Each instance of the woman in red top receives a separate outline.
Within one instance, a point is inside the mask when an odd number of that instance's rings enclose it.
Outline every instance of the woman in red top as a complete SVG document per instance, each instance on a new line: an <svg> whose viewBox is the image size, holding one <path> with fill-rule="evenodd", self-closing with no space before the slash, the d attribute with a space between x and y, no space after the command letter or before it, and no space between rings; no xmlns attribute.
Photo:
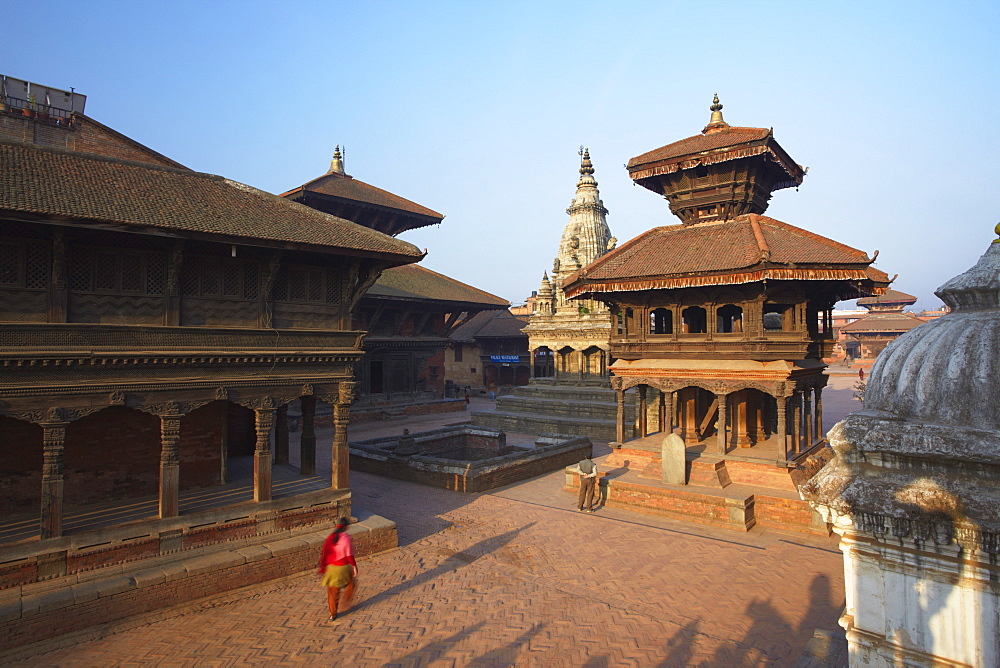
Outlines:
<svg viewBox="0 0 1000 668"><path fill-rule="evenodd" d="M330 615L329 621L336 620L340 590L345 588L345 604L353 598L355 581L358 571L355 559L352 538L344 531L349 523L349 518L340 518L337 522L334 532L329 535L323 545L318 572L322 577L321 584L327 587L328 601Z"/></svg>

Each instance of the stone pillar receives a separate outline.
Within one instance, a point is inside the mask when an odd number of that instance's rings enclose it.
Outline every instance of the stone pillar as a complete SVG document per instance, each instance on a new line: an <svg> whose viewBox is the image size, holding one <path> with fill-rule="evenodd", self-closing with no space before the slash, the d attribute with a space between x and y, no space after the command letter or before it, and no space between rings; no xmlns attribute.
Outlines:
<svg viewBox="0 0 1000 668"><path fill-rule="evenodd" d="M300 475L315 475L316 469L316 457L315 418L316 396L302 396L300 400L301 406L301 416L300 459Z"/></svg>
<svg viewBox="0 0 1000 668"><path fill-rule="evenodd" d="M622 389L617 389L616 392L617 407L616 416L616 436L619 446L625 442L625 391Z"/></svg>
<svg viewBox="0 0 1000 668"><path fill-rule="evenodd" d="M648 409L647 400L647 385L638 385L639 403L639 414L638 418L639 428L639 435L641 439L648 435L647 430L647 413Z"/></svg>
<svg viewBox="0 0 1000 668"><path fill-rule="evenodd" d="M814 424L812 418L812 405L813 397L811 388L807 388L804 393L804 403L803 424L805 432L805 444L803 450L808 450L814 443Z"/></svg>
<svg viewBox="0 0 1000 668"><path fill-rule="evenodd" d="M46 539L62 536L62 521L64 486L63 463L66 423L59 421L43 423L43 454L40 525L40 539Z"/></svg>
<svg viewBox="0 0 1000 668"><path fill-rule="evenodd" d="M277 409L275 423L275 439L274 464L287 464L289 459L289 445L288 408L287 404L281 406Z"/></svg>
<svg viewBox="0 0 1000 668"><path fill-rule="evenodd" d="M776 397L777 411L777 433L779 445L779 449L780 461L786 461L788 449L787 436L787 414L786 410L788 397Z"/></svg>
<svg viewBox="0 0 1000 668"><path fill-rule="evenodd" d="M728 393L717 393L718 407L717 435L718 445L718 454L725 455L727 451L727 405Z"/></svg>
<svg viewBox="0 0 1000 668"><path fill-rule="evenodd" d="M331 486L336 489L347 489L349 485L349 446L347 436L347 429L355 382L340 382L338 396L334 407L334 434L332 448L332 457Z"/></svg>
<svg viewBox="0 0 1000 668"><path fill-rule="evenodd" d="M822 388L818 386L815 390L815 411L814 415L816 435L818 439L822 439L825 437L822 413Z"/></svg>
<svg viewBox="0 0 1000 668"><path fill-rule="evenodd" d="M254 457L254 502L270 501L272 497L272 467L270 439L274 421L275 411L272 407L266 406L255 410L256 443Z"/></svg>
<svg viewBox="0 0 1000 668"><path fill-rule="evenodd" d="M161 424L161 448L159 474L159 518L165 518L176 517L179 513L179 448L181 416L176 408L168 407L167 412L159 415Z"/></svg>

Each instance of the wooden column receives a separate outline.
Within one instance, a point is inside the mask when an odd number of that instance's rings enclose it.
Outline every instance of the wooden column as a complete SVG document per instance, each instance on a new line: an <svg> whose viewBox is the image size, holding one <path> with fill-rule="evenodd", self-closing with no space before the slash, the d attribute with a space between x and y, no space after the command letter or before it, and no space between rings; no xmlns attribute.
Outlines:
<svg viewBox="0 0 1000 668"><path fill-rule="evenodd" d="M256 442L254 457L254 502L270 501L272 497L272 466L270 438L275 416L275 410L269 406L253 410L255 414Z"/></svg>
<svg viewBox="0 0 1000 668"><path fill-rule="evenodd" d="M814 443L814 424L812 418L812 388L807 388L804 393L804 407L803 420L805 432L805 445L804 450L811 448Z"/></svg>
<svg viewBox="0 0 1000 668"><path fill-rule="evenodd" d="M700 438L698 420L697 402L698 396L698 390L693 387L688 387L681 392L683 405L681 409L681 418L682 434L686 444L693 444L699 442Z"/></svg>
<svg viewBox="0 0 1000 668"><path fill-rule="evenodd" d="M167 326L178 326L180 322L180 274L182 269L184 244L183 240L175 240L168 260L166 289L163 324Z"/></svg>
<svg viewBox="0 0 1000 668"><path fill-rule="evenodd" d="M752 426L750 421L753 417L752 409L749 404L750 400L749 392L744 389L734 394L735 407L734 422L734 431L736 435L736 446L743 448L751 447L753 443L751 437Z"/></svg>
<svg viewBox="0 0 1000 668"><path fill-rule="evenodd" d="M64 229L56 227L53 232L52 253L52 260L49 290L49 303L48 322L55 323L63 323L67 322L68 300L68 291L66 265L66 242Z"/></svg>
<svg viewBox="0 0 1000 668"><path fill-rule="evenodd" d="M179 457L178 453L181 417L177 409L169 409L166 413L159 415L161 423L161 447L159 481L159 518L176 517L179 513Z"/></svg>
<svg viewBox="0 0 1000 668"><path fill-rule="evenodd" d="M40 539L46 539L62 536L62 523L64 488L63 461L66 426L66 422L47 422L42 424L43 457L41 489Z"/></svg>
<svg viewBox="0 0 1000 668"><path fill-rule="evenodd" d="M621 389L617 389L616 392L617 407L616 416L616 436L619 446L625 442L625 391Z"/></svg>
<svg viewBox="0 0 1000 668"><path fill-rule="evenodd" d="M814 415L815 423L815 428L817 439L821 439L825 438L822 411L822 388L818 386L815 390L815 411Z"/></svg>
<svg viewBox="0 0 1000 668"><path fill-rule="evenodd" d="M300 400L301 406L301 416L300 459L300 475L315 475L316 469L316 457L315 418L316 396L302 396Z"/></svg>
<svg viewBox="0 0 1000 668"><path fill-rule="evenodd" d="M639 403L639 435L641 439L648 435L647 430L647 413L648 409L647 398L647 385L638 385Z"/></svg>
<svg viewBox="0 0 1000 668"><path fill-rule="evenodd" d="M355 383L346 381L340 383L338 396L334 407L334 433L332 447L332 457L331 486L336 489L349 489L349 448L347 436L347 430Z"/></svg>
<svg viewBox="0 0 1000 668"><path fill-rule="evenodd" d="M779 446L779 451L780 461L786 461L788 449L787 436L787 415L786 408L788 399L785 397L776 397L777 409L777 431Z"/></svg>
<svg viewBox="0 0 1000 668"><path fill-rule="evenodd" d="M718 448L718 454L725 455L727 451L727 404L728 394L724 393L717 393L718 409L717 434Z"/></svg>
<svg viewBox="0 0 1000 668"><path fill-rule="evenodd" d="M802 393L797 389L792 396L792 425L793 429L792 436L792 452L796 454L801 453L802 430L801 415L802 417Z"/></svg>
<svg viewBox="0 0 1000 668"><path fill-rule="evenodd" d="M274 464L287 464L289 457L289 447L288 408L287 404L281 406L277 409L275 423L275 435Z"/></svg>

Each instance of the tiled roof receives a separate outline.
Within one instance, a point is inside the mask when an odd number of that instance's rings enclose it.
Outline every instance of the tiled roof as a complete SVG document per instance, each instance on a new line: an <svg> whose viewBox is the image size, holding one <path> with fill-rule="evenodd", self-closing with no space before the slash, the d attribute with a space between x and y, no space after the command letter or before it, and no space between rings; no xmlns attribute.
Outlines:
<svg viewBox="0 0 1000 668"><path fill-rule="evenodd" d="M509 303L501 298L463 283L444 275L417 265L406 265L385 270L375 284L366 292L366 297L383 297L399 299L438 302L447 302L487 309L500 309L508 307Z"/></svg>
<svg viewBox="0 0 1000 668"><path fill-rule="evenodd" d="M473 316L453 333L451 338L456 341L472 341L477 338L494 338L527 337L521 330L528 324L527 319L518 318L506 310L483 311Z"/></svg>
<svg viewBox="0 0 1000 668"><path fill-rule="evenodd" d="M917 297L909 294L894 290L889 289L883 295L859 299L856 304L860 305L887 304L912 304L917 301Z"/></svg>
<svg viewBox="0 0 1000 668"><path fill-rule="evenodd" d="M358 180L348 175L336 173L329 173L310 181L297 188L282 194L283 198L299 191L307 191L314 192L356 202L394 209L411 214L438 219L427 223L438 222L445 217L437 212L394 194Z"/></svg>
<svg viewBox="0 0 1000 668"><path fill-rule="evenodd" d="M4 211L148 228L159 228L248 239L338 248L361 253L395 256L407 262L423 254L413 245L242 184L217 176L153 165L0 140L0 214Z"/></svg>
<svg viewBox="0 0 1000 668"><path fill-rule="evenodd" d="M653 150L630 159L627 166L631 168L637 165L666 160L703 152L732 147L751 142L766 139L770 134L770 130L763 128L735 127L731 126L709 134L700 134L683 139Z"/></svg>
<svg viewBox="0 0 1000 668"><path fill-rule="evenodd" d="M690 225L674 225L652 229L610 252L566 279L565 284L569 297L583 293L746 283L767 279L786 280L869 280L888 283L886 274L868 267L871 261L864 252L777 220L756 214L746 214L730 220Z"/></svg>
<svg viewBox="0 0 1000 668"><path fill-rule="evenodd" d="M868 332L900 333L908 331L925 322L912 314L899 312L874 312L840 328L840 331L849 333Z"/></svg>

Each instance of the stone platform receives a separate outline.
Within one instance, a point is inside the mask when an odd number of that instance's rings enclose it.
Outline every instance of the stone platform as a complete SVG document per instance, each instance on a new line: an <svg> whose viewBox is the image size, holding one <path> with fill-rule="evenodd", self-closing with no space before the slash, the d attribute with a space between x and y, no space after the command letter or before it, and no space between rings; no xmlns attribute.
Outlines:
<svg viewBox="0 0 1000 668"><path fill-rule="evenodd" d="M578 384L541 378L531 380L529 385L514 388L513 393L498 397L494 411L472 413L473 425L498 429L505 431L537 434L547 432L583 436L602 441L613 441L616 437L616 425L617 405L616 394L607 383ZM626 424L633 424L636 414L635 393L627 394L626 413Z"/></svg>
<svg viewBox="0 0 1000 668"><path fill-rule="evenodd" d="M685 521L745 531L756 526L830 536L830 527L798 495L797 486L809 478L832 454L825 443L819 443L794 461L780 465L767 445L720 455L705 454L705 443L686 449L685 485L662 482L662 468L658 434L634 441L614 450L601 461L601 505L666 516ZM570 469L566 469L566 490L577 490L579 485L578 476Z"/></svg>

